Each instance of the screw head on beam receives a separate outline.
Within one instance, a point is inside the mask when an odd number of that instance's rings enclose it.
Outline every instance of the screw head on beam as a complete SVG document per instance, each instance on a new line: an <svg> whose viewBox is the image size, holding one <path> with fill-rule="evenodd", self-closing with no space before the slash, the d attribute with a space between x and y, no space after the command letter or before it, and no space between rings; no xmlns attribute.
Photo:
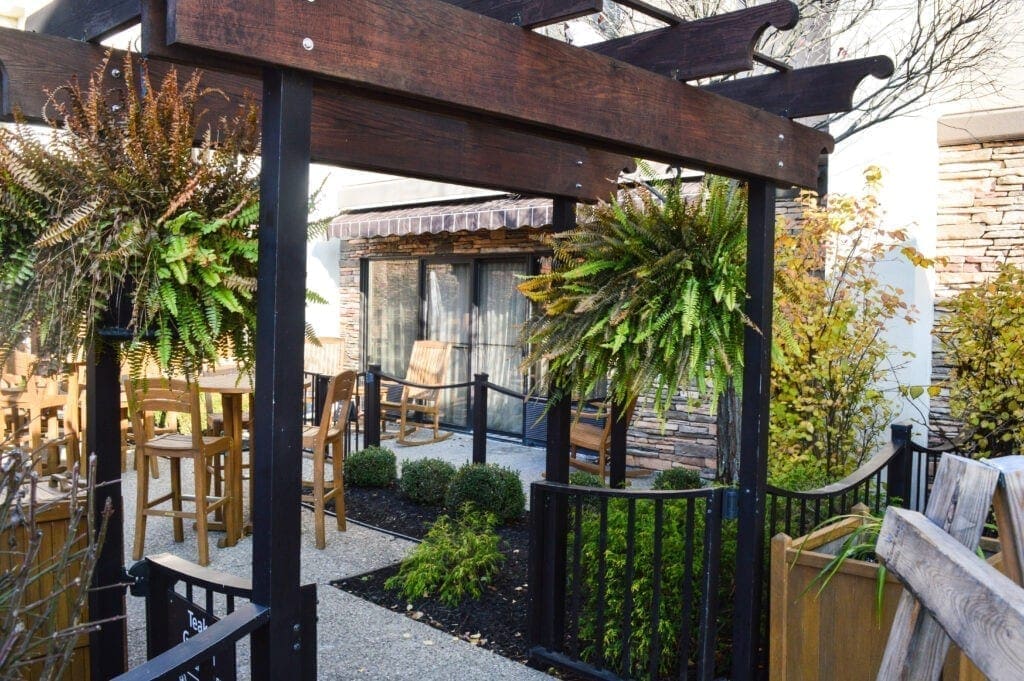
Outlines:
<svg viewBox="0 0 1024 681"><path fill-rule="evenodd" d="M310 51L314 49L314 43L312 39L307 37L302 40L302 45L305 50Z"/></svg>

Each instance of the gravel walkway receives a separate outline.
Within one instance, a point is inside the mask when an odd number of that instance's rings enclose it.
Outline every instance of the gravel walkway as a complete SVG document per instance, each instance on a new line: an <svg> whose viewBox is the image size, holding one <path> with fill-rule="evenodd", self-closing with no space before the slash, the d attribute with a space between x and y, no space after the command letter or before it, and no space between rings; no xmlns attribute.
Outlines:
<svg viewBox="0 0 1024 681"><path fill-rule="evenodd" d="M346 533L333 532L328 524L327 548L320 552L313 544L313 514L308 511L302 513L301 569L304 583L315 582L318 586L318 666L320 679L415 679L419 681L544 679L547 675L331 587L329 581L368 572L401 560L413 544L351 523ZM488 460L519 470L526 486L529 480L540 479L544 458L544 450L498 441L489 441ZM184 544L173 543L170 519L149 518L145 554L168 552L195 561L197 554L195 532L186 528ZM216 548L216 541L223 535L211 532L211 568L245 578L251 575L252 540L247 537L231 548ZM471 459L472 443L468 436L456 435L445 442L416 447L391 446L401 459L439 456L460 464ZM145 660L145 626L144 599L128 596L129 666L136 666ZM125 528L126 566L131 564L130 552L134 537L135 471L130 471L123 476L123 491L127 519ZM238 645L239 680L248 678L248 644ZM169 471L164 466L160 479L151 481L152 494L169 486ZM183 480L189 480L192 472L183 470Z"/></svg>

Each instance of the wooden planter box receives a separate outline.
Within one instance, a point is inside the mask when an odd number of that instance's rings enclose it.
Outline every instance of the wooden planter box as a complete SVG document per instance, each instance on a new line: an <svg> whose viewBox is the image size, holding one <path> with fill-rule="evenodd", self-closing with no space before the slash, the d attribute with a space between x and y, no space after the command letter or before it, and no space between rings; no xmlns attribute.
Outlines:
<svg viewBox="0 0 1024 681"><path fill-rule="evenodd" d="M37 559L39 563L48 562L52 556L63 549L69 530L69 506L67 502L55 501L57 495L41 485L38 489L38 500L47 504L47 508L36 516L37 525L43 536ZM89 647L89 635L81 635L76 642L72 658L62 678L66 681L89 681L90 673ZM54 580L51 576L36 581L30 588L25 602L38 601L54 588ZM71 610L70 596L57 605L57 626L62 629L71 626L74 614ZM16 548L20 552L28 544L24 527L13 531ZM5 571L11 569L13 556L0 551L0 570ZM0 531L0 540L6 548L11 537L11 530ZM84 548L86 539L83 535L75 545L76 549ZM42 671L35 671L32 667L27 678L35 678ZM88 612L83 612L79 621L88 621Z"/></svg>
<svg viewBox="0 0 1024 681"><path fill-rule="evenodd" d="M821 570L830 562L844 539L861 521L851 517L797 539L779 533L771 542L770 674L771 681L875 681L896 609L903 588L891 574L886 577L881 617L877 609L877 564L848 559L819 594L820 583L812 583ZM942 677L944 681L984 681L985 677L954 645L948 654ZM995 567L1001 567L1001 553L987 559ZM998 543L987 548L998 550Z"/></svg>

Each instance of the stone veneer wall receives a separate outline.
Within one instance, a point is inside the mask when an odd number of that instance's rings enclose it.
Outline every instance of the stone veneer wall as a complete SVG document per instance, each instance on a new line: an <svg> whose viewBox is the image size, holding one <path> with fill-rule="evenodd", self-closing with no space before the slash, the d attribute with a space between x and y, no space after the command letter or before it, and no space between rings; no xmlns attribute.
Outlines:
<svg viewBox="0 0 1024 681"><path fill-rule="evenodd" d="M358 238L342 241L340 261L341 336L350 339L361 339L360 330L362 302L359 285L360 259L378 257L426 257L438 255L460 255L479 256L521 253L546 253L538 238L546 229L499 229L400 236ZM715 418L706 404L694 406L694 396L683 390L674 400L665 424L661 423L643 401L638 405L628 437L630 464L655 469L682 466L699 469L705 477L714 477L716 465L715 449L717 428ZM800 215L800 207L791 201L779 199L776 212L790 224ZM346 348L349 365L362 367L360 342L349 342Z"/></svg>
<svg viewBox="0 0 1024 681"><path fill-rule="evenodd" d="M1003 262L1024 265L1024 139L940 147L936 254L947 261L936 266L935 315L937 319L948 310L943 304L959 291L991 278ZM932 400L929 417L932 430L941 430L954 436L959 430L959 424L949 417L948 394L944 392ZM948 379L949 367L933 340L932 382L936 383Z"/></svg>

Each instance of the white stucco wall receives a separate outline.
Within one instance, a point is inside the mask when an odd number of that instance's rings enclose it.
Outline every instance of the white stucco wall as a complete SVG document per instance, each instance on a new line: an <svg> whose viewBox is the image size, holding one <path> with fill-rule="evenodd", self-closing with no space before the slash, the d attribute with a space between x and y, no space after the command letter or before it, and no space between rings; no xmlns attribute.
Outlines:
<svg viewBox="0 0 1024 681"><path fill-rule="evenodd" d="M966 77L968 95L954 100L935 102L925 110L914 115L894 119L865 130L838 145L830 160L829 188L831 192L856 193L863 189L863 170L870 165L879 165L885 173L882 200L888 227L906 229L909 243L928 257L935 254L938 183L938 119L944 115L1024 105L1024 44L1018 31L1007 27L1008 55L1007 67L993 71L998 82L994 91L978 92L970 87L972 76ZM914 269L904 258L879 270L885 279L905 291L905 300L917 308L918 321L915 325L895 324L889 331L889 340L915 354L898 374L903 385L928 385L931 379L931 333L933 317L934 273ZM928 410L928 397L926 392L914 405L906 401L900 418L919 424L925 421ZM872 40L876 51L884 53L887 44L899 39L899 27L893 25ZM924 433L921 425L915 425L915 434L922 442ZM899 5L898 0L885 0Z"/></svg>
<svg viewBox="0 0 1024 681"><path fill-rule="evenodd" d="M829 189L834 193L857 194L863 191L863 171L870 165L881 166L884 174L880 202L885 212L884 223L887 228L907 230L909 244L931 258L935 253L935 220L937 196L937 146L935 142L936 120L930 116L899 119L880 125L839 145L830 163ZM880 278L903 290L905 302L915 307L918 320L914 325L893 319L887 332L887 339L896 346L913 353L914 357L895 360L903 364L896 374L901 385L928 385L931 374L931 344L933 273L914 267L898 253L892 253L892 259L878 268ZM914 405L905 401L899 420L921 422L928 412L927 392ZM924 429L917 425L915 434L923 442Z"/></svg>
<svg viewBox="0 0 1024 681"><path fill-rule="evenodd" d="M317 335L336 337L340 335L340 322L337 311L341 308L340 291L340 240L318 237L307 243L306 256L306 287L327 300L327 305L307 303L305 317ZM310 191L312 192L326 180L313 217L332 216L339 212L338 191L340 179L338 171L315 164L310 166Z"/></svg>

